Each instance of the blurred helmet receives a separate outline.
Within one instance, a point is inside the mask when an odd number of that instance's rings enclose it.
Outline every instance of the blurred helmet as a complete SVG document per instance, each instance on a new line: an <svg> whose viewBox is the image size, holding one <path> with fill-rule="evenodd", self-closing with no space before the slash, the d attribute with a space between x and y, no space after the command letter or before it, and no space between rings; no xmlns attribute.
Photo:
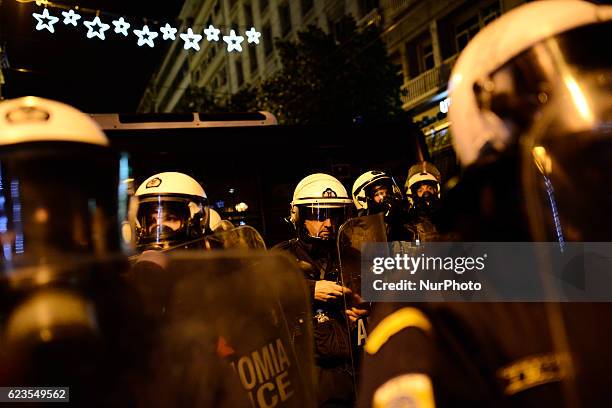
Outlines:
<svg viewBox="0 0 612 408"><path fill-rule="evenodd" d="M76 255L101 255L120 250L119 227L117 220L118 198L118 159L108 147L108 140L98 125L87 115L63 103L35 97L25 97L0 102L0 236L4 249L1 254L3 270L26 265L52 263L54 258Z"/></svg>
<svg viewBox="0 0 612 408"><path fill-rule="evenodd" d="M291 205L290 220L295 227L299 237L317 242L324 241L334 241L339 227L348 217L352 201L341 182L331 175L321 173L317 173L308 176L301 180L295 189ZM320 233L309 231L305 224L306 221L318 221L324 223L325 227L321 229Z"/></svg>
<svg viewBox="0 0 612 408"><path fill-rule="evenodd" d="M382 171L373 170L362 174L362 175L357 178L353 185L352 191L353 203L358 210L365 209L371 209L376 204L374 198L377 193L385 190L386 197L392 197L398 200L402 200L402 194L400 189L393 177Z"/></svg>
<svg viewBox="0 0 612 408"><path fill-rule="evenodd" d="M511 10L485 27L470 41L459 57L452 71L449 83L449 89L452 102L449 108L449 119L451 123L454 145L459 159L464 166L471 164L486 150L501 151L516 143L519 136L525 133L541 114L543 108L555 98L567 94L579 104L583 103L579 94L581 75L596 68L609 59L609 53L599 45L609 32L609 23L612 18L612 7L597 5L582 1L551 0L526 4ZM572 113L568 120L580 120L580 109Z"/></svg>
<svg viewBox="0 0 612 408"><path fill-rule="evenodd" d="M530 220L532 238L539 241L562 240L609 240L612 223L608 222L612 196L607 177L611 170L609 157L612 151L612 43L606 40L612 37L612 7L577 1L551 1L527 3L503 15L479 32L463 51L454 67L449 84L452 101L449 112L455 148L462 165L490 163L489 156L499 161L501 153L517 165L516 184L521 186Z"/></svg>
<svg viewBox="0 0 612 408"><path fill-rule="evenodd" d="M151 176L140 185L135 194L138 200L138 208L136 212L136 238L137 246L140 250L153 249L167 249L189 243L196 242L206 234L209 228L209 211L207 197L203 188L196 180L182 173L174 172L165 172Z"/></svg>
<svg viewBox="0 0 612 408"><path fill-rule="evenodd" d="M119 160L109 147L108 140L97 124L87 115L63 103L35 97L26 97L0 102L0 238L3 249L0 254L0 312L2 316L0 365L7 383L47 383L58 380L84 388L105 381L105 363L109 360L101 347L110 338L115 339L119 330L115 331L116 309L129 316L121 291L124 281L120 276L126 260L121 253L118 213L119 202L127 199L127 191L119 189Z"/></svg>

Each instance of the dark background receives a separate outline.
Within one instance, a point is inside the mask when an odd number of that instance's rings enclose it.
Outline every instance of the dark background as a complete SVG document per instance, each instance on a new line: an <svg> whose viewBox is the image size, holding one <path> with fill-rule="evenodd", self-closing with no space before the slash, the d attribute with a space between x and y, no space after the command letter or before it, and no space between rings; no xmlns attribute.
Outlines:
<svg viewBox="0 0 612 408"><path fill-rule="evenodd" d="M150 23L156 21L162 25L167 22L178 28L177 17L184 2L179 0L147 1L138 0L110 1L85 0L76 2L59 0L59 4L99 10L102 22L110 25L104 41L95 37L91 39L86 38L87 29L82 23L86 20L92 20L95 15L77 11L82 16L77 27L64 25L61 9L50 7L49 13L61 19L54 25L55 31L52 35L48 30L36 31L37 22L32 13L42 13L43 8L34 2L20 3L15 0L0 0L0 42L7 53L10 69L3 69L6 82L1 89L5 98L32 95L63 101L89 113L134 112L153 71L161 64L164 52L172 41L161 41L161 35L155 39L155 48L137 46L137 37L131 33L128 37L114 33L114 26L111 21L122 16L132 25L128 30L141 29L146 17Z"/></svg>

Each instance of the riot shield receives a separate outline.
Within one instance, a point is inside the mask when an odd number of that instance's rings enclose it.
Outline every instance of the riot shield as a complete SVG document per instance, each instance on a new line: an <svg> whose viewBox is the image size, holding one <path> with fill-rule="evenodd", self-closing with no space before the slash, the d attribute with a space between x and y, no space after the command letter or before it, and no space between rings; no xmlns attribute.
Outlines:
<svg viewBox="0 0 612 408"><path fill-rule="evenodd" d="M314 405L313 356L313 341L307 289L301 273L287 256L259 251L228 251L207 252L191 251L175 251L163 254L166 258L163 267L159 267L156 284L149 283L149 302L163 302L165 311L160 318L161 324L150 361L153 375L147 387L145 404L156 406L239 406L266 407L270 406L299 407ZM146 280L145 274L140 274L136 281Z"/></svg>
<svg viewBox="0 0 612 408"><path fill-rule="evenodd" d="M70 401L73 406L103 406L134 405L141 393L133 383L125 382L126 378L143 379L147 374L148 340L153 332L149 323L143 316L137 293L123 278L129 264L124 256L108 256L102 257L57 256L51 261L12 269L10 274L3 275L0 280L0 387L42 387L48 391L49 387L64 387L63 391L45 395L36 402L36 406Z"/></svg>
<svg viewBox="0 0 612 408"><path fill-rule="evenodd" d="M211 235L205 237L204 244L205 248L209 250L220 249L266 249L265 242L257 230L250 226L241 226L226 230L222 230Z"/></svg>
<svg viewBox="0 0 612 408"><path fill-rule="evenodd" d="M349 310L358 309L367 313L348 320L349 336L351 343L351 363L354 374L354 386L357 390L358 375L362 357L362 351L367 338L367 317L371 308L370 304L363 302L361 295L362 244L366 242L386 242L386 232L383 213L360 217L350 219L341 226L338 233L337 247L340 265L340 271L341 285L349 288L352 292L344 296L344 309Z"/></svg>
<svg viewBox="0 0 612 408"><path fill-rule="evenodd" d="M360 297L361 291L361 264L362 260L361 253L362 244L366 242L387 242L384 218L382 213L372 215L354 218L348 220L339 229L337 244L340 263L342 285L351 289L352 293Z"/></svg>
<svg viewBox="0 0 612 408"><path fill-rule="evenodd" d="M155 252L161 253L186 249L202 249L207 250L230 249L266 249L265 241L257 230L250 226L241 226L228 229L219 229L213 234L198 238L194 240L161 250ZM131 255L130 262L137 263L142 259L142 253ZM153 252L151 250L142 252L144 253ZM231 225L228 220L227 223ZM226 222L226 220L221 221Z"/></svg>

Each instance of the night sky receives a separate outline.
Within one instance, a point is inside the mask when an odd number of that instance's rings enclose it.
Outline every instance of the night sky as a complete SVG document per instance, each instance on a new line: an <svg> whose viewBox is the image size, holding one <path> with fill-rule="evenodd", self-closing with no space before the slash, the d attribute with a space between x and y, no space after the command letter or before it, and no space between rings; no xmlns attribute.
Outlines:
<svg viewBox="0 0 612 408"><path fill-rule="evenodd" d="M54 25L55 30L53 34L46 30L39 31L35 29L37 23L32 12L42 13L43 8L34 2L20 3L15 0L0 0L0 42L7 52L10 69L3 69L6 82L2 88L4 98L33 95L59 100L91 113L134 112L152 74L160 66L164 53L172 42L161 40L161 35L155 39L155 48L139 47L132 29L142 29L145 17L150 26L156 21L163 26L167 21L178 29L177 17L184 2L175 0L153 1L132 0L114 1L64 1L57 4L99 10L102 22L110 25L104 41L95 38L87 39L87 30L82 21L91 21L96 15L83 12L77 26L64 25L60 9L49 7L49 13L61 19ZM128 38L115 33L111 21L121 16L131 24Z"/></svg>

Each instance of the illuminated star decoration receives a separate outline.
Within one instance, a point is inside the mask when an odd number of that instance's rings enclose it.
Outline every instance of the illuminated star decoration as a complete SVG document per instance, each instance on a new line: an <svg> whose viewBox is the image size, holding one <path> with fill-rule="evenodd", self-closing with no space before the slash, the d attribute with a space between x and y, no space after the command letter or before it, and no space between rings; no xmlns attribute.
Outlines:
<svg viewBox="0 0 612 408"><path fill-rule="evenodd" d="M244 41L244 37L236 35L234 30L232 29L229 36L223 36L223 40L228 44L228 49L227 47L228 52L235 50L241 53L242 49L242 48L240 44Z"/></svg>
<svg viewBox="0 0 612 408"><path fill-rule="evenodd" d="M160 28L160 32L161 31L163 35L162 39L165 40L175 40L176 38L177 29L172 27L171 27L167 22L165 26Z"/></svg>
<svg viewBox="0 0 612 408"><path fill-rule="evenodd" d="M254 27L253 26L250 30L245 32L248 38L248 40L247 40L249 44L252 43L259 44L259 39L261 35L261 33L257 31L256 31Z"/></svg>
<svg viewBox="0 0 612 408"><path fill-rule="evenodd" d="M120 19L112 21L112 23L115 27L114 31L118 34L123 34L124 36L128 36L128 32L126 31L130 28L130 24L125 21L123 17L120 18Z"/></svg>
<svg viewBox="0 0 612 408"><path fill-rule="evenodd" d="M87 38L99 37L101 40L105 40L104 32L110 28L110 25L101 22L100 18L97 16L91 21L86 21L83 23L88 29ZM99 27L99 30L95 30L95 26Z"/></svg>
<svg viewBox="0 0 612 408"><path fill-rule="evenodd" d="M150 31L147 25L144 25L142 30L133 30L134 34L139 37L138 38L138 46L142 46L145 44L149 46L150 47L154 47L153 39L155 39L159 35L158 33L153 31L153 32Z"/></svg>
<svg viewBox="0 0 612 408"><path fill-rule="evenodd" d="M51 16L49 13L47 8L45 8L42 14L32 13L33 17L38 21L36 28L36 30L42 30L46 28L52 33L54 33L54 29L53 25L59 21L59 17ZM47 22L42 21L47 19Z"/></svg>
<svg viewBox="0 0 612 408"><path fill-rule="evenodd" d="M185 41L184 48L186 50L192 48L197 51L201 50L200 49L198 42L202 39L202 35L196 34L195 35L190 27L187 34L180 34L181 40Z"/></svg>
<svg viewBox="0 0 612 408"><path fill-rule="evenodd" d="M70 24L74 26L77 26L77 22L81 17L80 15L76 13L72 9L67 12L63 11L62 10L62 14L64 17L63 23L66 25Z"/></svg>
<svg viewBox="0 0 612 408"><path fill-rule="evenodd" d="M210 42L215 41L219 41L219 38L220 30L216 28L212 25L208 25L210 26L206 29L204 29L204 33L206 36L206 40Z"/></svg>

